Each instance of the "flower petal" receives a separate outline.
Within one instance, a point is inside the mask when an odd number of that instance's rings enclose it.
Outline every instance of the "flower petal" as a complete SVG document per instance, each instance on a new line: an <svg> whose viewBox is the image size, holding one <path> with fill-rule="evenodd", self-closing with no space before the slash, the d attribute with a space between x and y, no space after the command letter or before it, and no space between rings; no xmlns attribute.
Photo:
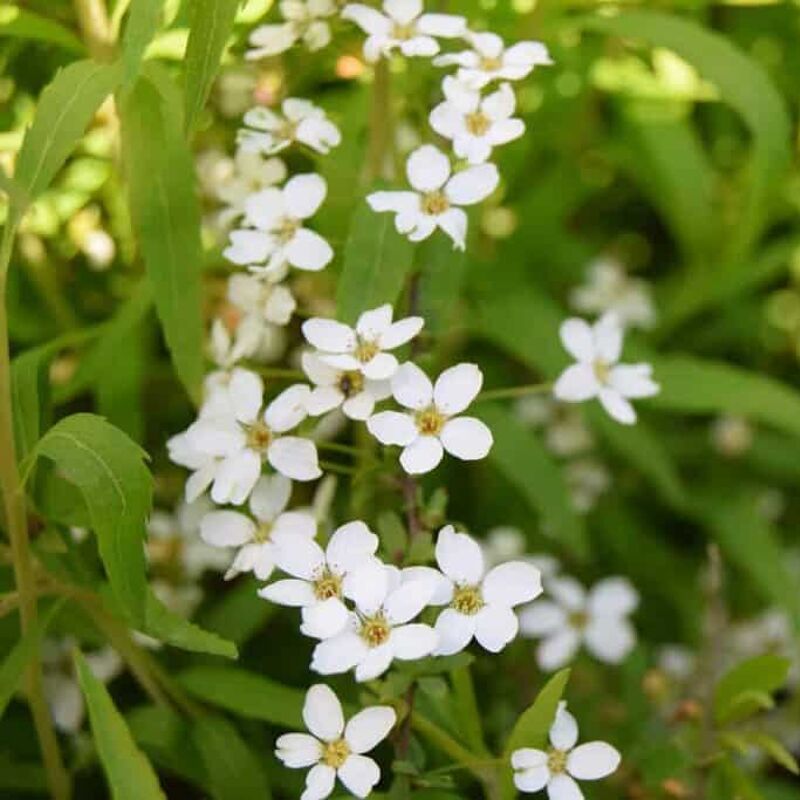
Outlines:
<svg viewBox="0 0 800 800"><path fill-rule="evenodd" d="M335 693L326 684L315 684L307 691L302 712L305 724L310 733L323 741L331 742L340 738L344 730L344 718L341 704Z"/></svg>
<svg viewBox="0 0 800 800"><path fill-rule="evenodd" d="M270 522L274 521L285 508L289 501L292 487L290 480L281 474L262 476L256 484L250 498L250 510L257 519Z"/></svg>
<svg viewBox="0 0 800 800"><path fill-rule="evenodd" d="M312 173L293 176L282 189L286 212L293 219L305 219L313 215L319 208L324 200L327 193L327 185L323 177L317 174Z"/></svg>
<svg viewBox="0 0 800 800"><path fill-rule="evenodd" d="M377 550L379 543L378 537L362 521L353 521L339 527L331 537L326 549L326 557L329 568L338 575L343 575L363 565Z"/></svg>
<svg viewBox="0 0 800 800"><path fill-rule="evenodd" d="M392 625L401 625L418 616L428 603L435 587L430 581L421 580L416 582L412 581L404 583L390 593L387 597L384 604L384 611L387 621Z"/></svg>
<svg viewBox="0 0 800 800"><path fill-rule="evenodd" d="M594 585L589 593L587 604L587 609L591 616L601 615L620 616L632 613L637 607L639 603L639 594L633 586L627 579L619 577L612 577L603 580Z"/></svg>
<svg viewBox="0 0 800 800"><path fill-rule="evenodd" d="M407 362L401 366L393 376L391 381L393 394L398 403L411 410L423 410L432 403L434 390L431 381L421 369L411 362Z"/></svg>
<svg viewBox="0 0 800 800"><path fill-rule="evenodd" d="M228 260L237 265L262 264L275 249L274 238L265 232L252 230L235 230L230 233L230 244L223 252L223 256Z"/></svg>
<svg viewBox="0 0 800 800"><path fill-rule="evenodd" d="M484 560L481 548L477 541L467 534L456 532L452 525L448 525L441 529L438 535L435 550L436 560L443 573L458 585L474 586L479 584L484 575Z"/></svg>
<svg viewBox="0 0 800 800"><path fill-rule="evenodd" d="M366 377L372 380L385 380L391 378L396 372L398 368L398 360L390 353L379 352L369 361L362 365L361 370Z"/></svg>
<svg viewBox="0 0 800 800"><path fill-rule="evenodd" d="M567 770L575 778L579 780L598 780L606 777L616 771L621 761L620 753L613 747L605 742L596 741L580 745L570 752L567 762Z"/></svg>
<svg viewBox="0 0 800 800"><path fill-rule="evenodd" d="M344 631L350 618L350 613L339 598L332 597L323 601L305 605L302 610L302 623L300 627L301 633L306 636L322 640L338 635Z"/></svg>
<svg viewBox="0 0 800 800"><path fill-rule="evenodd" d="M364 709L353 716L348 722L345 729L345 738L352 752L362 754L370 751L386 738L397 720L396 711L390 706L373 706Z"/></svg>
<svg viewBox="0 0 800 800"><path fill-rule="evenodd" d="M348 353L354 351L356 344L356 335L354 330L348 326L336 321L322 318L313 318L303 322L302 331L307 341L312 345L323 352L336 353Z"/></svg>
<svg viewBox="0 0 800 800"><path fill-rule="evenodd" d="M532 748L521 748L513 752L511 758L511 765L514 770L527 770L534 769L538 767L546 766L548 759L548 754L544 751Z"/></svg>
<svg viewBox="0 0 800 800"><path fill-rule="evenodd" d="M591 363L598 357L592 328L583 320L579 318L571 318L564 321L560 326L559 333L563 346L571 356L581 363Z"/></svg>
<svg viewBox="0 0 800 800"><path fill-rule="evenodd" d="M328 241L315 232L305 228L299 228L284 249L285 259L293 266L299 269L310 271L319 271L325 268L333 258L333 251Z"/></svg>
<svg viewBox="0 0 800 800"><path fill-rule="evenodd" d="M364 658L367 653L367 647L362 638L356 633L352 631L346 631L331 638L319 642L314 649L312 657L311 669L323 675L339 674L349 671Z"/></svg>
<svg viewBox="0 0 800 800"><path fill-rule="evenodd" d="M591 619L584 632L585 643L588 650L599 660L605 663L616 664L621 663L632 650L636 642L636 636L633 627L625 618L615 617L602 617Z"/></svg>
<svg viewBox="0 0 800 800"><path fill-rule="evenodd" d="M229 547L240 546L252 540L256 525L246 515L233 511L223 510L206 513L201 522L200 533L202 540L215 547Z"/></svg>
<svg viewBox="0 0 800 800"><path fill-rule="evenodd" d="M391 304L387 303L379 307L363 312L359 317L356 323L355 328L358 335L370 341L376 341L384 332L388 330L392 323L393 311Z"/></svg>
<svg viewBox="0 0 800 800"><path fill-rule="evenodd" d="M597 379L592 366L584 363L578 363L570 366L562 372L553 389L554 396L559 400L570 402L581 402L597 396L602 388Z"/></svg>
<svg viewBox="0 0 800 800"><path fill-rule="evenodd" d="M275 469L288 477L298 481L310 481L321 477L322 473L319 467L316 447L312 441L296 437L282 437L271 443L267 454L269 462Z"/></svg>
<svg viewBox="0 0 800 800"><path fill-rule="evenodd" d="M566 703L562 701L559 705L554 721L550 729L549 734L550 741L553 746L562 751L568 751L572 749L577 742L579 733L577 722L574 716L567 710Z"/></svg>
<svg viewBox="0 0 800 800"><path fill-rule="evenodd" d="M446 190L447 197L452 203L462 206L475 204L484 200L496 189L499 182L499 172L494 164L488 163L469 167L453 176L447 185Z"/></svg>
<svg viewBox="0 0 800 800"><path fill-rule="evenodd" d="M517 635L519 628L519 623L516 615L508 606L487 605L476 614L475 629L475 637L482 647L490 652L497 653L506 647Z"/></svg>
<svg viewBox="0 0 800 800"><path fill-rule="evenodd" d="M447 156L433 145L424 145L411 153L407 161L406 168L408 180L412 187L421 192L431 192L440 189L447 181L451 172L450 162Z"/></svg>
<svg viewBox="0 0 800 800"><path fill-rule="evenodd" d="M275 756L288 768L303 768L312 766L318 762L322 754L322 748L320 743L315 737L302 733L289 733L279 737L276 742Z"/></svg>
<svg viewBox="0 0 800 800"><path fill-rule="evenodd" d="M394 649L394 654L397 659L404 660L415 660L423 658L431 654L438 645L438 637L435 631L430 625L416 623L399 626L392 630L390 641Z"/></svg>
<svg viewBox="0 0 800 800"><path fill-rule="evenodd" d="M622 352L623 331L617 315L613 313L607 313L595 324L593 330L594 348L596 355L607 363L612 364L618 361Z"/></svg>
<svg viewBox="0 0 800 800"><path fill-rule="evenodd" d="M584 796L577 784L570 776L564 774L560 774L552 777L547 787L549 800L584 800Z"/></svg>
<svg viewBox="0 0 800 800"><path fill-rule="evenodd" d="M422 13L423 7L422 0L384 0L383 7L384 11L394 20L402 25L407 25L416 19Z"/></svg>
<svg viewBox="0 0 800 800"><path fill-rule="evenodd" d="M439 439L431 436L420 436L413 442L405 447L400 457L400 462L405 471L409 474L424 474L434 469L442 459L444 450Z"/></svg>
<svg viewBox="0 0 800 800"><path fill-rule="evenodd" d="M353 3L345 6L341 13L341 17L352 21L357 25L366 33L372 35L376 35L387 36L391 30L392 24L390 19L376 10L360 3Z"/></svg>
<svg viewBox="0 0 800 800"><path fill-rule="evenodd" d="M464 17L449 14L431 13L427 13L421 15L417 21L417 30L422 33L432 36L444 38L454 38L463 36L466 32L467 28L467 23Z"/></svg>
<svg viewBox="0 0 800 800"><path fill-rule="evenodd" d="M217 471L211 493L212 500L219 505L230 503L234 505L240 505L247 499L261 472L262 463L260 455L251 450L244 450L239 453L224 460Z"/></svg>
<svg viewBox="0 0 800 800"><path fill-rule="evenodd" d="M433 397L437 409L450 416L460 413L466 409L479 393L483 382L483 374L476 364L462 363L447 369L441 373L437 380L434 388Z"/></svg>
<svg viewBox="0 0 800 800"><path fill-rule="evenodd" d="M355 797L366 798L380 781L380 770L376 762L372 759L362 755L355 754L349 756L338 772L338 777L344 785Z"/></svg>
<svg viewBox="0 0 800 800"><path fill-rule="evenodd" d="M659 384L652 380L652 368L647 364L638 364L634 365L618 365L612 368L609 375L609 385L625 398L641 398L653 396L661 390Z"/></svg>
<svg viewBox="0 0 800 800"><path fill-rule="evenodd" d="M469 616L461 613L452 608L447 608L442 611L436 621L435 628L439 641L434 654L438 656L448 656L460 652L468 646L474 636L475 628L475 616Z"/></svg>
<svg viewBox="0 0 800 800"><path fill-rule="evenodd" d="M355 670L355 678L357 682L365 682L381 676L390 667L394 657L394 650L391 644L388 642L382 645L368 649L365 655L358 663Z"/></svg>
<svg viewBox="0 0 800 800"><path fill-rule="evenodd" d="M468 226L468 219L466 213L461 209L456 207L452 207L436 217L436 222L441 229L451 238L456 250L464 250L466 246L466 238Z"/></svg>
<svg viewBox="0 0 800 800"><path fill-rule="evenodd" d="M306 777L306 787L299 800L323 800L331 794L334 788L336 775L336 771L330 766L323 764L316 764L308 773Z"/></svg>
<svg viewBox="0 0 800 800"><path fill-rule="evenodd" d="M396 445L405 446L411 444L418 436L417 428L411 416L400 412L387 411L375 414L367 420L367 427L370 433L384 445Z"/></svg>
<svg viewBox="0 0 800 800"><path fill-rule="evenodd" d="M264 420L271 430L278 433L283 433L294 428L307 417L307 402L310 390L306 384L294 384L283 391L268 405L264 415Z"/></svg>
<svg viewBox="0 0 800 800"><path fill-rule="evenodd" d="M468 461L479 460L487 456L493 444L493 436L487 425L478 419L471 417L458 417L448 421L443 428L440 435L441 441L446 451L457 458Z"/></svg>
<svg viewBox="0 0 800 800"><path fill-rule="evenodd" d="M571 661L580 646L580 637L577 631L571 628L566 628L554 633L543 640L538 647L536 655L538 664L541 669L548 672L556 670L560 668Z"/></svg>
<svg viewBox="0 0 800 800"><path fill-rule="evenodd" d="M551 776L550 772L546 765L525 769L514 774L514 784L519 791L527 793L534 793L539 791L547 785Z"/></svg>
<svg viewBox="0 0 800 800"><path fill-rule="evenodd" d="M262 598L277 604L292 607L304 607L313 605L317 602L312 585L305 580L293 579L285 579L273 583L259 590L258 595Z"/></svg>
<svg viewBox="0 0 800 800"><path fill-rule="evenodd" d="M542 593L542 587L541 574L537 568L530 564L519 561L511 561L497 566L490 570L484 579L482 586L482 593L485 601L489 604L496 604L511 608L522 603L529 602Z"/></svg>
<svg viewBox="0 0 800 800"><path fill-rule="evenodd" d="M326 565L325 553L316 541L299 538L292 540L288 547L282 540L278 545L276 555L276 564L285 572L297 578L307 581L313 580L316 576Z"/></svg>
<svg viewBox="0 0 800 800"><path fill-rule="evenodd" d="M614 419L621 424L630 425L635 424L637 417L636 413L630 402L615 390L608 388L602 388L598 394L598 398L606 412Z"/></svg>
<svg viewBox="0 0 800 800"><path fill-rule="evenodd" d="M539 600L523 608L519 613L520 629L523 635L533 637L547 636L566 626L568 617L564 610L559 606L547 600Z"/></svg>

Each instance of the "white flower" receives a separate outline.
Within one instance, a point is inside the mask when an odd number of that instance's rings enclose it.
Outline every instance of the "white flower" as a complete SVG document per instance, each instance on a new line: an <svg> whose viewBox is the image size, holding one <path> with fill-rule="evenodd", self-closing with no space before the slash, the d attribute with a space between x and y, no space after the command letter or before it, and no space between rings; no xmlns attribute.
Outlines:
<svg viewBox="0 0 800 800"><path fill-rule="evenodd" d="M587 513L595 506L598 500L610 488L612 481L611 474L605 465L596 459L582 458L571 462L565 467L565 478L573 506L579 513Z"/></svg>
<svg viewBox="0 0 800 800"><path fill-rule="evenodd" d="M300 40L312 51L324 48L331 40L330 27L326 19L337 12L335 0L283 0L279 7L285 22L260 26L251 33L249 42L252 47L245 55L246 59L254 60L283 53Z"/></svg>
<svg viewBox="0 0 800 800"><path fill-rule="evenodd" d="M602 580L587 593L577 581L568 577L557 577L547 581L547 592L553 599L539 599L520 612L520 629L523 635L543 638L537 651L537 662L542 669L549 671L555 670L572 660L582 643L601 662L616 664L622 662L635 645L636 635L628 617L638 607L639 595L627 579L615 577Z"/></svg>
<svg viewBox="0 0 800 800"><path fill-rule="evenodd" d="M560 327L560 337L565 348L578 362L569 367L561 374L554 388L554 394L557 399L568 402L580 402L597 397L609 415L622 424L633 424L636 420L636 414L628 399L649 397L659 393L660 387L652 378L652 367L645 363L630 365L618 363L622 352L623 331L615 315L607 314L592 326L578 318L567 319Z"/></svg>
<svg viewBox="0 0 800 800"><path fill-rule="evenodd" d="M230 276L227 289L227 297L232 306L241 312L244 318L252 316L263 322L283 327L288 324L296 307L296 302L290 289L285 285L271 283L259 275L237 273Z"/></svg>
<svg viewBox="0 0 800 800"><path fill-rule="evenodd" d="M464 363L445 370L439 377L434 386L422 370L409 362L399 368L392 380L392 389L395 400L413 413L386 411L373 415L367 422L368 430L384 445L398 445L404 448L400 457L401 466L410 474L428 473L439 464L445 451L462 460L479 460L487 455L493 443L491 431L483 422L473 417L459 416L470 404L480 391L483 377L477 365Z"/></svg>
<svg viewBox="0 0 800 800"><path fill-rule="evenodd" d="M446 14L423 13L423 0L384 0L382 13L368 6L358 3L346 5L341 16L354 22L368 35L364 45L364 56L367 61L373 62L397 49L406 57L418 56L429 57L436 55L440 49L439 44L434 37L450 38L463 36L467 30L466 21L463 17Z"/></svg>
<svg viewBox="0 0 800 800"><path fill-rule="evenodd" d="M603 258L595 261L589 265L586 284L575 289L570 296L571 305L578 311L589 314L615 313L623 326L637 327L645 329L652 328L656 320L656 314L649 285L645 281L635 279L626 274L625 269L615 260Z"/></svg>
<svg viewBox="0 0 800 800"><path fill-rule="evenodd" d="M216 548L237 547L238 551L224 578L228 580L244 572L252 572L260 580L268 580L275 566L275 551L278 542L285 539L287 546L292 546L298 537L311 539L315 536L317 527L315 518L311 513L300 511L285 512L291 493L291 481L283 475L276 474L259 478L250 496L249 507L252 518L246 514L230 510L211 511L205 515L201 523L200 533L203 540Z"/></svg>
<svg viewBox="0 0 800 800"><path fill-rule="evenodd" d="M219 223L224 229L245 214L245 202L249 196L266 188L282 183L287 178L287 169L285 163L279 158L266 158L258 152L249 152L239 146L233 160L228 159L222 163L218 169L221 173L217 178L212 175L207 178L211 184L209 188L217 199L227 206L219 215Z"/></svg>
<svg viewBox="0 0 800 800"><path fill-rule="evenodd" d="M438 226L452 239L457 249L464 249L468 222L466 213L461 206L469 206L481 202L493 192L499 183L499 172L494 164L483 164L469 167L451 176L451 162L439 149L431 145L424 145L410 154L406 166L407 178L414 191L379 191L368 195L367 200L372 209L378 212L394 212L396 229L413 241L420 241L428 238Z"/></svg>
<svg viewBox="0 0 800 800"><path fill-rule="evenodd" d="M425 323L421 317L409 317L392 322L393 311L389 303L375 309L361 313L354 328L330 319L314 318L306 321L302 327L306 340L320 352L316 353L322 361L332 367L349 372L358 372L373 380L384 380L392 377L398 369L398 362L395 356L385 351L393 350L408 342L416 336Z"/></svg>
<svg viewBox="0 0 800 800"><path fill-rule="evenodd" d="M519 624L513 607L532 600L542 592L540 571L524 561L510 561L494 567L487 572L481 548L477 541L466 534L456 532L452 526L446 526L439 533L436 545L436 561L444 576L444 585L439 587L431 602L436 605L449 605L438 617L435 628L439 638L436 655L451 655L465 649L474 637L484 649L496 653L505 648L517 635Z"/></svg>
<svg viewBox="0 0 800 800"><path fill-rule="evenodd" d="M208 350L211 360L225 371L229 370L242 360L254 358L264 343L264 338L269 332L276 331L278 339L282 339L282 333L274 326L269 325L253 316L236 320L232 331L224 319L217 317L212 322L208 344Z"/></svg>
<svg viewBox="0 0 800 800"><path fill-rule="evenodd" d="M434 590L434 583L425 579L404 580L398 569L373 560L348 576L346 593L355 603L356 609L342 632L319 643L314 650L311 669L325 675L343 673L355 668L355 680L362 682L377 678L387 670L394 659L416 660L430 655L438 644L437 634L429 625L411 622L428 605Z"/></svg>
<svg viewBox="0 0 800 800"><path fill-rule="evenodd" d="M543 428L546 447L558 456L573 456L593 448L594 442L591 430L587 426L579 409L561 402L557 402L552 397L532 395L519 399L515 406L516 416L524 423L536 429Z"/></svg>
<svg viewBox="0 0 800 800"><path fill-rule="evenodd" d="M316 684L307 691L303 711L303 719L310 734L292 733L280 736L276 743L276 756L286 766L294 769L311 767L306 779L306 788L299 800L322 800L331 794L337 777L351 794L360 798L366 798L380 779L380 768L374 760L364 755L378 745L388 734L396 722L396 712L390 706L371 706L357 713L345 724L342 707L335 693L324 684Z"/></svg>
<svg viewBox="0 0 800 800"><path fill-rule="evenodd" d="M315 353L307 352L302 355L302 367L307 376L315 385L308 398L307 409L312 416L319 416L341 407L342 411L348 418L364 421L373 413L376 402L385 399L391 395L391 388L388 380L379 381L366 378L360 370L343 370L330 366Z"/></svg>
<svg viewBox="0 0 800 800"><path fill-rule="evenodd" d="M276 565L293 578L280 580L265 587L258 592L260 596L277 604L302 608L301 632L308 636L321 639L336 635L343 630L349 619L349 613L344 603L349 576L373 557L379 545L378 537L361 521L353 521L338 528L331 537L325 551L313 540L292 541L291 546L283 547L279 541L275 554Z"/></svg>
<svg viewBox="0 0 800 800"><path fill-rule="evenodd" d="M255 272L264 272L274 283L284 278L290 266L309 271L320 271L333 259L333 252L327 241L318 234L303 226L304 221L314 215L324 200L328 189L322 176L313 173L294 176L282 189L271 187L249 196L245 202L245 221L252 228L235 230L230 235L231 243L223 255L235 264L246 265Z"/></svg>
<svg viewBox="0 0 800 800"><path fill-rule="evenodd" d="M546 788L549 800L583 800L584 796L575 780L592 781L604 778L616 771L621 759L619 752L609 744L599 741L590 742L576 747L578 739L578 726L576 720L566 709L566 703L561 702L549 734L551 748L547 751L530 748L522 748L512 752L511 765L515 771L514 782L518 790L525 793L534 793Z"/></svg>
<svg viewBox="0 0 800 800"><path fill-rule="evenodd" d="M238 131L237 142L246 152L259 152L269 156L282 151L294 142L299 142L322 154L326 154L341 143L341 134L337 126L328 119L324 110L307 100L298 98L287 98L281 103L282 116L264 107L255 107L246 113L243 121L248 128Z"/></svg>
<svg viewBox="0 0 800 800"><path fill-rule="evenodd" d="M516 106L516 98L509 84L503 83L497 91L482 98L480 91L466 86L450 75L443 80L443 89L446 99L432 110L429 119L432 128L443 137L452 140L455 154L473 164L479 164L488 160L494 147L517 139L524 134L525 126L522 120L513 117Z"/></svg>
<svg viewBox="0 0 800 800"><path fill-rule="evenodd" d="M466 84L479 90L494 80L517 81L527 77L537 65L549 65L553 63L546 47L543 43L532 41L524 41L505 48L502 38L491 32L477 33L471 32L465 37L474 49L439 56L433 60L436 66L458 65L457 79Z"/></svg>
<svg viewBox="0 0 800 800"><path fill-rule="evenodd" d="M299 424L306 416L305 404L310 390L306 385L292 385L275 398L262 413L263 384L259 376L244 370L233 370L227 391L217 391L207 400L198 420L187 429L181 444L197 456L197 470L202 487L194 486L194 491L203 491L212 483L211 498L215 503L240 505L246 500L260 476L263 461L267 460L275 470L294 480L307 481L321 477L315 444L307 439L284 435ZM175 456L175 437L170 441L171 458L192 468L187 458L180 462Z"/></svg>

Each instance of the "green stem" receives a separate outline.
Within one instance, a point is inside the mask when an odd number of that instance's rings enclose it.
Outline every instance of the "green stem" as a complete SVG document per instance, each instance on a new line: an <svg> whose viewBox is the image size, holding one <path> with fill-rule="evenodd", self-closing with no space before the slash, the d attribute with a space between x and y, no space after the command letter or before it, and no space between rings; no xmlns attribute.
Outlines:
<svg viewBox="0 0 800 800"><path fill-rule="evenodd" d="M322 461L318 462L321 469L334 473L344 475L354 475L358 472L354 468L332 462Z"/></svg>
<svg viewBox="0 0 800 800"><path fill-rule="evenodd" d="M476 399L476 402L492 400L507 399L517 398L531 395L551 393L553 387L553 383L540 383L513 387L489 390L480 393Z"/></svg>
<svg viewBox="0 0 800 800"><path fill-rule="evenodd" d="M354 456L358 456L360 451L357 447L333 442L317 442L317 448L320 450L325 450L337 453Z"/></svg>
<svg viewBox="0 0 800 800"><path fill-rule="evenodd" d="M98 61L108 61L113 57L114 45L111 27L106 6L104 0L74 0L74 7L82 35L91 56Z"/></svg>
<svg viewBox="0 0 800 800"><path fill-rule="evenodd" d="M0 455L0 477L6 526L11 546L15 580L19 598L21 628L23 635L35 626L37 618L37 598L29 540L24 492L19 475L14 437L11 386L11 375L6 302L6 283L15 234L15 225L6 224L0 246ZM70 778L64 766L43 690L41 664L37 643L26 668L27 697L37 734L51 794L57 800L68 800L71 795Z"/></svg>
<svg viewBox="0 0 800 800"><path fill-rule="evenodd" d="M367 182L370 183L379 178L391 179L392 166L389 157L391 150L392 126L390 92L390 80L388 62L386 58L381 58L376 64L374 70L374 78L369 127L370 133L366 163L367 171Z"/></svg>

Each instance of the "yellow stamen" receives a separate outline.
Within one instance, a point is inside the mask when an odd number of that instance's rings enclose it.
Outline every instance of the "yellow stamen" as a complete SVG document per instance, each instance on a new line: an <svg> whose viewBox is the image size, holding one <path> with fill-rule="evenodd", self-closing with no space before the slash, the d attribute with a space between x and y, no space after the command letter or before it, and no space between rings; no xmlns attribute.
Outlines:
<svg viewBox="0 0 800 800"><path fill-rule="evenodd" d="M471 616L477 614L485 604L478 586L464 586L456 588L451 605L454 609L465 615Z"/></svg>

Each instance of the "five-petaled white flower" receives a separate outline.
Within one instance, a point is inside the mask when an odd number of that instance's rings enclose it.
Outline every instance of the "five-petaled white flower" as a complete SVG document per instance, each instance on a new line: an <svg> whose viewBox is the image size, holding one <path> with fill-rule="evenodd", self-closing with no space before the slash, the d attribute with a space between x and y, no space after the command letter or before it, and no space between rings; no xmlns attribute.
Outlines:
<svg viewBox="0 0 800 800"><path fill-rule="evenodd" d="M364 45L364 56L367 61L373 62L397 49L406 57L418 56L429 57L436 55L440 49L439 44L434 37L451 38L463 36L467 30L466 20L459 16L435 13L423 13L423 0L383 0L383 13L361 3L349 4L342 11L342 17L356 23L368 36Z"/></svg>
<svg viewBox="0 0 800 800"><path fill-rule="evenodd" d="M442 136L452 140L455 154L473 164L479 164L488 160L494 147L517 139L524 134L525 126L522 120L513 117L516 106L516 98L509 84L503 83L496 91L482 98L479 90L470 88L451 76L446 76L443 83L443 89L446 99L432 110L429 120L434 130Z"/></svg>
<svg viewBox="0 0 800 800"><path fill-rule="evenodd" d="M341 134L337 126L327 118L324 110L307 100L299 98L286 98L281 105L282 115L264 107L255 107L246 113L243 120L246 128L240 129L237 135L237 143L246 151L272 155L285 149L295 142L299 142L320 153L326 154L341 143Z"/></svg>
<svg viewBox="0 0 800 800"><path fill-rule="evenodd" d="M547 581L547 592L553 599L539 599L520 612L520 629L523 635L544 638L537 649L537 662L542 669L549 671L557 669L570 661L583 643L589 652L602 662L614 664L622 662L636 644L635 631L628 618L638 606L639 596L633 586L624 578L614 577L602 580L587 593L577 581L568 577L555 577Z"/></svg>
<svg viewBox="0 0 800 800"><path fill-rule="evenodd" d="M245 222L252 228L240 229L231 232L229 245L223 255L235 264L248 266L252 271L264 273L274 282L281 280L287 273L289 266L308 271L321 271L333 258L332 248L322 236L302 225L317 212L327 193L327 185L321 176L312 173L294 176L282 188L270 187L248 197L245 203Z"/></svg>
<svg viewBox="0 0 800 800"><path fill-rule="evenodd" d="M541 573L533 565L520 561L510 561L494 567L487 572L481 547L476 540L464 533L457 533L452 526L446 526L439 533L436 545L436 561L444 576L431 601L431 605L448 605L438 617L435 627L439 640L435 655L451 655L464 649L474 637L483 648L493 653L500 652L516 637L519 626L513 607L532 600L542 592Z"/></svg>
<svg viewBox="0 0 800 800"><path fill-rule="evenodd" d="M284 435L298 425L306 416L306 402L310 389L304 385L291 386L275 398L262 413L263 384L259 376L244 370L233 370L226 390L216 390L204 404L200 417L187 430L182 441L195 455L208 459L197 466L188 459L179 460L172 439L171 454L173 460L198 471L202 484L201 492L211 484L211 498L215 503L240 505L247 499L261 473L263 460L267 460L275 470L294 480L309 481L321 477L315 444L308 439Z"/></svg>
<svg viewBox="0 0 800 800"><path fill-rule="evenodd" d="M378 212L395 212L395 228L414 242L428 238L438 226L452 239L457 249L465 249L468 221L466 213L461 206L468 206L481 202L493 192L499 183L499 174L496 166L489 163L471 166L453 175L450 162L446 155L433 145L424 145L410 154L406 166L407 178L414 191L379 191L368 195L367 200L372 209Z"/></svg>
<svg viewBox="0 0 800 800"><path fill-rule="evenodd" d="M424 372L410 361L399 368L392 379L392 389L395 400L413 413L386 411L373 415L367 422L368 430L384 445L398 445L404 448L400 457L401 466L410 474L428 473L439 464L445 451L462 460L479 460L487 455L493 443L491 431L483 422L473 417L459 416L470 404L480 391L483 377L477 365L465 363L454 366L441 373L434 386Z"/></svg>
<svg viewBox="0 0 800 800"><path fill-rule="evenodd" d="M241 315L240 324L252 316L261 321L284 327L288 324L296 307L296 302L290 289L282 284L274 284L259 275L239 273L230 276L227 288L227 300Z"/></svg>
<svg viewBox="0 0 800 800"><path fill-rule="evenodd" d="M360 711L345 724L342 707L335 693L324 684L316 684L307 691L303 711L303 719L311 735L302 733L285 734L276 739L276 756L287 767L296 769L310 767L306 780L306 788L299 800L322 800L331 794L337 777L350 793L359 798L366 798L380 779L380 769L376 762L364 754L375 748L388 734L396 722L396 712L390 706L371 706Z"/></svg>
<svg viewBox="0 0 800 800"><path fill-rule="evenodd" d="M518 790L525 793L534 793L546 788L549 800L583 800L584 795L575 780L592 781L604 778L616 771L621 759L619 752L606 742L595 741L576 746L578 739L578 726L576 720L566 709L566 703L561 702L549 734L551 748L546 751L530 748L522 748L512 752L511 765L515 772L514 782Z"/></svg>
<svg viewBox="0 0 800 800"><path fill-rule="evenodd" d="M286 547L278 546L275 555L276 564L292 578L277 581L259 590L260 596L277 604L302 608L301 633L321 640L339 634L349 621L349 612L344 604L350 575L373 557L379 545L378 537L361 521L353 521L338 528L331 537L324 551L315 541L307 540L300 542L295 539Z"/></svg>
<svg viewBox="0 0 800 800"><path fill-rule="evenodd" d="M418 334L425 322L419 317L409 317L392 322L393 311L389 303L374 309L363 312L359 317L354 328L336 321L322 318L311 318L301 326L306 340L320 352L316 353L321 360L332 367L349 372L358 372L373 380L384 380L392 377L398 369L398 360L393 354L384 351L393 350L408 342Z"/></svg>
<svg viewBox="0 0 800 800"><path fill-rule="evenodd" d="M434 64L438 66L458 65L457 79L463 83L477 89L482 88L494 80L517 81L526 78L538 65L549 65L553 63L544 43L532 41L523 41L506 48L501 37L491 32L470 33L465 37L473 49L439 56L434 59Z"/></svg>
<svg viewBox="0 0 800 800"><path fill-rule="evenodd" d="M439 642L436 632L429 625L411 622L430 602L435 586L430 580L415 578L404 580L400 570L374 559L348 576L347 594L354 602L356 609L342 632L317 644L313 654L311 669L325 675L343 673L355 668L355 679L360 682L371 680L380 676L389 668L393 660L416 660L431 655Z"/></svg>
<svg viewBox="0 0 800 800"><path fill-rule="evenodd" d="M570 318L561 324L560 336L565 349L578 361L562 373L554 387L554 394L557 399L568 402L580 402L594 398L598 399L610 416L622 424L633 424L636 420L636 413L628 399L649 397L659 393L660 387L652 378L652 366L645 363L628 365L618 363L621 355L623 340L623 331L616 316L612 314L606 314L592 326L580 318Z"/></svg>
<svg viewBox="0 0 800 800"><path fill-rule="evenodd" d="M235 547L239 549L225 576L226 581L244 572L252 572L260 580L268 580L275 566L275 551L279 541L286 539L286 546L291 546L298 537L312 540L316 533L317 525L313 514L307 511L285 511L291 492L291 481L283 475L276 474L259 478L250 496L249 507L252 516L232 510L217 510L207 513L201 521L200 532L202 540L215 547Z"/></svg>
<svg viewBox="0 0 800 800"><path fill-rule="evenodd" d="M331 39L331 30L327 19L335 14L337 9L335 0L283 0L279 7L285 22L260 26L253 30L249 38L249 43L253 47L244 54L247 59L254 60L283 53L300 40L312 51L321 49L328 45Z"/></svg>

